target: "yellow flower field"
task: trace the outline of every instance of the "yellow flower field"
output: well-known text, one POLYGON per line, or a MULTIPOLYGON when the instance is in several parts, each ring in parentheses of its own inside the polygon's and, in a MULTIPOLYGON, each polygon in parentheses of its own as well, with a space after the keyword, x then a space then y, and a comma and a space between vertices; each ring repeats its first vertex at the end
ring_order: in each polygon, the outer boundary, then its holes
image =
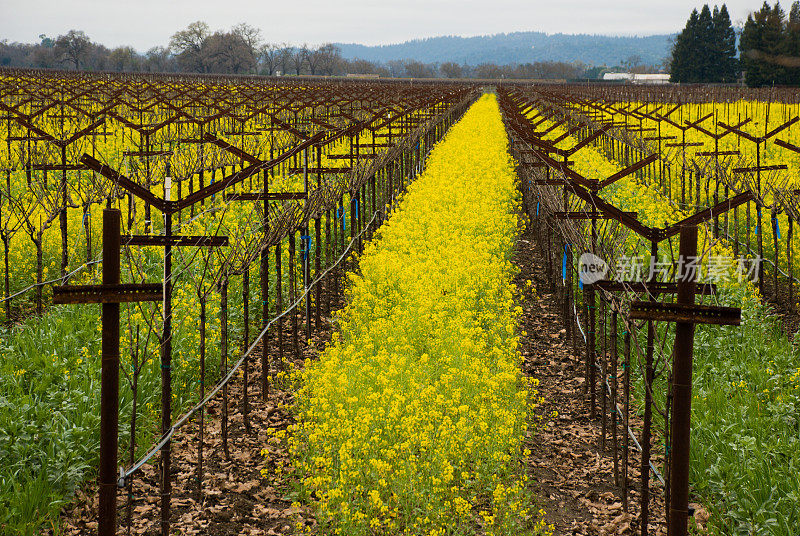
POLYGON ((521 375, 516 322, 521 311, 513 299, 511 251, 517 234, 518 195, 506 137, 495 98, 487 95, 477 102, 431 154, 426 172, 412 185, 396 211, 361 255, 359 275, 351 275, 347 306, 338 315, 340 330, 322 356, 300 373, 296 407, 297 421, 288 434, 296 470, 302 480, 302 498, 313 503, 325 534, 493 534, 534 533, 547 529, 525 491, 524 468, 520 462, 530 411, 538 400, 534 385, 521 375))

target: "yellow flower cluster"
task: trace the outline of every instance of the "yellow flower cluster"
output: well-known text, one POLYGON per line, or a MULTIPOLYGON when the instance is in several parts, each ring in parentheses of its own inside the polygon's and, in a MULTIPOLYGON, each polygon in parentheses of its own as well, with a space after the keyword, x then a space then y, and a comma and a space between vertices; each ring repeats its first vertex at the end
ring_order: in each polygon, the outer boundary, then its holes
MULTIPOLYGON (((683 131, 673 124, 648 118, 637 120, 629 118, 628 124, 652 135, 643 138, 666 138, 661 143, 652 139, 645 141, 652 151, 660 151, 664 162, 663 171, 657 180, 669 197, 677 203, 685 201, 689 205, 713 204, 713 196, 716 190, 720 201, 726 198, 727 184, 735 185, 736 192, 748 188, 762 198, 764 208, 759 212, 753 204, 750 222, 745 220, 744 207, 739 208, 740 240, 748 242, 754 251, 758 234, 763 234, 764 257, 775 263, 774 237, 780 245, 777 261, 781 270, 788 272, 789 268, 785 253, 787 240, 791 240, 793 248, 797 248, 799 238, 795 232, 793 236, 788 235, 788 216, 780 207, 774 221, 770 209, 779 199, 775 199, 774 189, 781 191, 798 187, 796 178, 800 169, 800 154, 776 144, 776 139, 796 145, 800 144, 800 123, 794 123, 759 144, 759 156, 754 141, 727 132, 720 124, 739 125, 738 129, 754 139, 766 135, 800 113, 796 104, 750 100, 740 100, 728 102, 683 103, 668 116, 670 120, 680 126, 699 121, 699 126, 708 132, 723 135, 716 144, 712 137, 695 128, 683 131), (775 169, 762 171, 759 182, 755 172, 735 173, 734 168, 755 167, 758 161, 761 166, 787 166, 787 170, 775 169), (700 201, 697 200, 696 178, 699 174, 701 184, 700 201), (723 152, 721 156, 708 156, 715 151, 723 152), (686 149, 676 146, 686 141, 686 149)), ((654 117, 665 112, 664 102, 624 102, 625 107, 654 117)), ((732 218, 730 225, 726 231, 729 236, 734 234, 732 218)), ((606 113, 604 119, 611 120, 612 116, 606 113)), ((618 113, 615 120, 621 121, 618 113)), ((797 268, 793 267, 797 278, 797 268)))
MULTIPOLYGON (((637 219, 645 225, 653 227, 666 227, 679 221, 690 214, 671 204, 643 181, 636 173, 619 180, 601 191, 601 196, 620 209, 636 211, 637 219)), ((698 251, 705 252, 701 262, 700 279, 708 276, 710 272, 709 261, 711 257, 728 259, 727 265, 715 268, 724 276, 717 281, 721 288, 743 287, 746 291, 742 297, 750 307, 758 301, 758 291, 752 283, 746 280, 739 281, 735 274, 737 267, 731 247, 722 241, 714 241, 709 224, 702 224, 698 238, 698 251)), ((625 166, 608 158, 596 146, 587 146, 574 155, 575 171, 588 178, 601 180, 620 172, 625 166)), ((629 233, 621 251, 623 255, 641 255, 647 253, 647 244, 634 233, 629 233)), ((616 225, 606 220, 598 222, 598 235, 603 236, 607 227, 616 225)), ((562 140, 563 147, 574 146, 578 140, 570 136, 562 140)), ((660 248, 660 255, 669 255, 671 251, 668 243, 661 243, 660 248)), ((557 136, 566 132, 560 127, 553 129, 553 136, 557 136)))
POLYGON ((517 230, 515 178, 495 97, 483 96, 432 152, 426 172, 409 189, 399 208, 360 257, 360 274, 351 276, 348 304, 339 314, 340 331, 320 357, 302 372, 296 407, 297 423, 290 428, 289 441, 296 472, 301 476, 303 497, 314 502, 321 525, 336 534, 511 534, 521 530, 547 530, 541 512, 531 507, 519 461, 536 393, 521 376, 516 325, 521 310, 514 302, 511 280, 515 270, 510 257, 517 230))

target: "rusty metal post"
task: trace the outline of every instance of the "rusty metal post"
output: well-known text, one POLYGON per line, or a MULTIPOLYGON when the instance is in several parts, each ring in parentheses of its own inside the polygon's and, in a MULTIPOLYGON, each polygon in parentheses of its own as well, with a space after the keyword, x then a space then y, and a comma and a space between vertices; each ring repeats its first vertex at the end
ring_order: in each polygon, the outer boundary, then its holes
MULTIPOLYGON (((242 280, 243 316, 244 331, 243 336, 243 352, 246 352, 249 346, 249 294, 250 283, 249 264, 244 269, 242 280)), ((249 356, 244 360, 243 367, 243 381, 242 396, 243 400, 242 415, 246 432, 251 434, 251 428, 249 418, 249 394, 248 390, 249 378, 249 363, 250 359, 249 356)))
MULTIPOLYGON (((309 287, 311 281, 310 272, 311 238, 307 219, 302 231, 301 243, 303 248, 303 277, 305 320, 305 334, 306 344, 311 338, 311 305, 310 301, 312 296, 309 287)), ((308 162, 308 149, 303 149, 303 173, 305 200, 306 209, 307 211, 309 201, 308 197, 309 189, 308 162)))
MULTIPOLYGON (((371 205, 371 209, 370 214, 374 214, 378 209, 377 203, 376 188, 376 176, 374 173, 370 178, 369 182, 370 186, 370 191, 369 195, 371 199, 370 201, 371 205)), ((371 234, 375 231, 371 231, 370 235, 371 234)))
MULTIPOLYGON (((68 221, 67 212, 68 202, 67 179, 66 162, 67 164, 66 145, 62 145, 61 150, 62 177, 59 190, 61 195, 61 205, 59 213, 61 237, 62 241, 61 275, 62 283, 66 283, 66 278, 67 268, 69 261, 68 234, 68 221)), ((63 116, 63 103, 62 105, 62 118, 63 116)))
MULTIPOLYGON (((229 341, 228 322, 228 274, 225 273, 222 280, 219 285, 220 297, 220 346, 221 350, 220 373, 220 377, 224 377, 228 372, 228 345, 229 341)), ((224 383, 222 390, 221 431, 221 436, 223 444, 223 451, 226 459, 230 460, 230 454, 228 444, 228 383, 224 383)))
MULTIPOLYGON (((267 196, 264 196, 263 205, 263 229, 265 240, 260 253, 260 277, 262 309, 261 320, 262 331, 266 328, 269 320, 269 250, 266 240, 269 228, 268 223, 268 201, 267 196)), ((261 358, 262 375, 261 382, 262 400, 267 402, 269 394, 269 332, 267 331, 262 339, 261 358)), ((266 171, 263 174, 263 191, 268 194, 268 175, 266 171)))
MULTIPOLYGON (((325 213, 325 249, 326 269, 331 267, 332 262, 331 257, 332 251, 331 238, 332 240, 331 217, 331 210, 327 209, 325 213)), ((325 277, 325 301, 326 305, 325 310, 326 316, 330 316, 331 308, 332 284, 332 273, 329 271, 325 277)), ((333 225, 333 232, 335 232, 336 224, 335 219, 333 225)))
MULTIPOLYGON (((587 354, 588 378, 590 397, 590 418, 594 419, 596 416, 596 369, 595 327, 596 323, 595 314, 596 300, 593 285, 588 285, 586 294, 588 311, 587 344, 587 354)), ((592 217, 591 236, 591 244, 592 254, 596 254, 597 248, 597 236, 596 219, 592 217)))
MULTIPOLYGON (((692 359, 695 327, 693 322, 677 322, 673 358, 673 392, 674 400, 672 426, 672 451, 670 487, 671 491, 669 523, 673 536, 686 536, 688 532, 688 485, 690 453, 690 420, 692 383, 692 359)), ((683 305, 694 305, 695 291, 696 270, 686 268, 677 280, 677 303, 683 305)), ((685 266, 690 259, 695 260, 697 253, 697 227, 688 225, 681 230, 679 253, 685 266)))
POLYGON ((555 277, 553 269, 552 249, 553 231, 553 225, 550 224, 549 218, 546 218, 546 243, 544 252, 546 256, 547 263, 546 267, 547 271, 547 275, 550 291, 555 291, 555 277))
MULTIPOLYGON (((761 142, 756 143, 756 150, 757 164, 756 162, 757 189, 756 210, 758 242, 758 285, 759 293, 764 296, 764 262, 763 239, 762 210, 761 185, 761 164, 760 150, 761 142)), ((776 272, 778 267, 776 263, 776 272)))
MULTIPOLYGON (((622 454, 622 495, 623 511, 628 513, 628 485, 629 447, 630 435, 628 432, 629 427, 630 393, 630 363, 631 335, 627 325, 624 334, 624 391, 623 398, 624 396, 624 416, 623 420, 624 426, 622 454)), ((631 322, 631 326, 635 325, 631 322)))
POLYGON ((601 374, 600 389, 601 423, 601 431, 600 450, 601 454, 605 455, 606 449, 607 427, 607 394, 606 385, 608 380, 607 355, 608 348, 607 331, 607 322, 606 303, 602 293, 600 293, 600 354, 600 376, 601 374))
MULTIPOLYGON (((344 239, 343 235, 345 230, 344 210, 343 195, 339 199, 336 215, 334 219, 334 232, 332 248, 332 257, 336 260, 338 252, 342 251, 339 245, 344 243, 344 239), (341 219, 341 225, 339 222, 341 219)), ((339 296, 339 278, 341 268, 339 264, 336 264, 332 273, 333 277, 333 286, 335 295, 339 296)))
MULTIPOLYGON (((200 298, 199 334, 200 338, 199 342, 200 390, 199 397, 201 401, 205 398, 205 365, 206 343, 206 298, 203 294, 200 298)), ((198 463, 196 476, 197 484, 197 491, 196 498, 198 502, 202 500, 203 455, 204 447, 205 417, 205 407, 201 407, 198 413, 198 463)))
MULTIPOLYGON (((649 506, 649 486, 651 443, 652 409, 652 386, 654 378, 654 370, 653 361, 655 337, 655 324, 651 319, 647 325, 647 340, 645 362, 645 398, 644 419, 641 444, 642 452, 641 475, 641 536, 648 536, 649 506)), ((648 281, 655 282, 655 263, 657 262, 658 246, 657 242, 651 241, 651 273, 648 281)), ((655 301, 655 297, 651 296, 651 301, 655 301)))
MULTIPOLYGON (((322 249, 322 239, 321 226, 322 212, 318 211, 315 215, 314 221, 315 231, 315 262, 314 277, 318 278, 322 269, 321 263, 322 249)), ((322 281, 320 280, 315 286, 315 327, 318 332, 320 330, 321 316, 322 288, 322 281)), ((317 147, 317 168, 321 170, 321 163, 322 147, 317 147)), ((322 172, 317 172, 317 188, 320 189, 322 181, 322 172)))
MULTIPOLYGON (((390 163, 386 172, 385 173, 385 181, 384 204, 386 208, 387 214, 391 206, 392 194, 392 185, 393 177, 397 164, 393 163, 390 163)), ((405 158, 405 152, 401 156, 400 160, 401 174, 403 162, 405 158)))
POLYGON ((297 308, 294 303, 297 298, 296 287, 296 254, 295 239, 296 229, 292 229, 288 237, 288 249, 289 289, 289 298, 292 334, 292 343, 294 356, 297 360, 301 357, 299 347, 299 333, 297 308))
MULTIPOLYGON (((103 303, 102 308, 102 335, 100 440, 98 536, 113 536, 116 532, 118 431, 120 346, 119 337, 119 303, 103 303)), ((102 260, 103 264, 102 281, 104 285, 115 285, 120 283, 120 240, 121 212, 117 209, 103 209, 103 249, 102 260)))
POLYGON ((359 236, 358 241, 358 250, 360 254, 363 251, 364 243, 367 237, 361 235, 365 228, 366 221, 367 201, 367 188, 365 183, 360 188, 357 215, 359 220, 358 225, 359 236))
POLYGON ((282 371, 284 368, 283 331, 284 322, 283 317, 279 316, 283 311, 282 278, 282 266, 281 239, 275 244, 276 270, 276 315, 277 319, 276 324, 276 342, 278 349, 279 366, 282 371))
MULTIPOLYGON (((171 295, 172 281, 172 246, 168 241, 165 246, 164 260, 163 291, 163 324, 161 342, 161 376, 162 382, 161 403, 161 428, 162 434, 166 434, 171 427, 171 405, 172 393, 171 389, 172 311, 171 295)), ((162 536, 169 536, 170 531, 171 465, 171 442, 167 440, 161 450, 161 528, 162 536)), ((164 213, 164 219, 165 237, 172 237, 172 213, 164 213)), ((171 181, 169 163, 165 179, 165 199, 170 201, 171 181)))
POLYGON ((773 289, 775 302, 779 304, 779 242, 778 237, 779 229, 779 225, 777 217, 777 211, 776 204, 774 203, 771 210, 771 218, 773 242, 774 259, 775 267, 773 274, 773 289))
MULTIPOLYGON (((339 233, 339 241, 340 239, 339 248, 341 253, 344 254, 347 242, 346 241, 346 223, 347 213, 344 208, 344 198, 343 195, 340 199, 340 206, 342 218, 342 226, 339 233)), ((338 274, 342 280, 341 284, 342 288, 342 292, 344 292, 345 283, 344 278, 346 270, 347 260, 346 257, 339 266, 338 274)), ((352 233, 352 218, 353 214, 351 210, 350 216, 351 231, 352 233)), ((352 199, 351 201, 351 209, 352 207, 352 199)), ((337 293, 339 289, 337 285, 337 293)))
POLYGON ((357 234, 357 224, 358 196, 358 189, 350 192, 350 238, 352 242, 357 234))
POLYGON ((612 417, 611 421, 612 431, 612 452, 614 460, 614 471, 615 485, 619 486, 620 480, 618 446, 618 413, 617 409, 618 393, 618 343, 617 339, 618 317, 618 312, 616 307, 612 308, 611 323, 610 340, 611 362, 612 391, 611 398, 611 407, 612 417))
POLYGON ((793 312, 795 309, 793 298, 793 250, 792 246, 793 220, 791 215, 787 214, 788 219, 787 242, 787 252, 788 282, 788 299, 787 299, 789 310, 793 312))
MULTIPOLYGON (((564 302, 563 307, 564 323, 566 331, 565 336, 565 341, 570 339, 572 330, 571 325, 569 308, 571 287, 571 263, 570 250, 571 246, 565 239, 562 267, 562 284, 564 288, 564 302)), ((523 200, 530 197, 530 192, 531 186, 529 180, 522 180, 523 190, 526 195, 523 195, 523 200)), ((563 208, 564 212, 569 211, 569 198, 567 188, 563 188, 563 208)), ((527 203, 529 210, 531 203, 527 203)))

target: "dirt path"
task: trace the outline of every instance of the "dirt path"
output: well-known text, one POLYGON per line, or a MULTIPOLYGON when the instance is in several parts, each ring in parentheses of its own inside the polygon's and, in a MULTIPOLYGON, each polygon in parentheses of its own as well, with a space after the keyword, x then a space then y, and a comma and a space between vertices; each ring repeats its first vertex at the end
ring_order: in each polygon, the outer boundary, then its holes
MULTIPOLYGON (((582 357, 573 356, 571 341, 567 341, 560 307, 547 282, 543 261, 536 254, 537 249, 529 232, 517 243, 516 260, 521 270, 517 282, 525 296, 522 329, 528 334, 522 338, 522 349, 527 373, 540 380, 539 391, 545 402, 536 410, 543 423, 528 441, 532 454, 528 462, 535 494, 539 497, 548 521, 556 526, 556 535, 591 535, 638 534, 640 461, 639 454, 631 444, 629 476, 631 482, 628 513, 623 510, 620 488, 614 482, 611 442, 607 440, 605 456, 599 451, 601 432, 600 417, 590 420, 588 397, 583 395, 584 379, 584 363, 582 357), (529 279, 535 290, 525 290, 529 279)), ((666 534, 664 521, 663 489, 659 483, 652 492, 650 534, 666 534)), ((638 424, 632 420, 633 428, 638 430, 638 424)))

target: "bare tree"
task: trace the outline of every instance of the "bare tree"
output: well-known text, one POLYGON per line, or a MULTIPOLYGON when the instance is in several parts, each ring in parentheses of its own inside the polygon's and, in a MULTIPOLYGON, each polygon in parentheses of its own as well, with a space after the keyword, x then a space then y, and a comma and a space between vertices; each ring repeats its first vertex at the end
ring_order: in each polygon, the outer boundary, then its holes
POLYGON ((204 52, 204 46, 205 42, 210 36, 210 30, 207 23, 201 21, 197 21, 192 23, 184 30, 179 31, 172 35, 170 42, 170 49, 176 56, 179 64, 187 71, 200 72, 207 72, 207 64, 204 52))
POLYGON ((621 66, 630 72, 634 72, 634 70, 641 66, 642 62, 641 56, 637 55, 632 55, 628 57, 628 58, 621 62, 621 66))
POLYGON ((320 74, 332 75, 341 68, 342 61, 341 52, 339 48, 332 44, 328 43, 308 53, 307 61, 311 75, 320 74))
POLYGON ((425 64, 415 60, 407 60, 402 64, 404 65, 405 75, 410 78, 434 78, 436 75, 436 69, 430 64, 425 64))
POLYGON ((293 48, 292 53, 290 57, 290 64, 295 71, 295 75, 300 75, 307 58, 309 51, 307 44, 303 44, 301 48, 293 48))
POLYGON ((279 59, 279 64, 282 74, 286 74, 290 69, 292 64, 295 51, 294 47, 288 44, 284 44, 280 52, 279 59))
POLYGON ((475 70, 475 76, 480 79, 498 79, 503 78, 505 73, 503 68, 493 63, 484 63, 477 66, 475 70))
POLYGON ((255 70, 256 62, 254 51, 242 37, 234 33, 216 32, 205 40, 202 50, 210 72, 229 74, 239 74, 250 73, 255 70))
POLYGON ((454 62, 446 62, 441 64, 439 70, 442 75, 447 78, 461 78, 463 75, 463 70, 462 66, 454 62))
POLYGON ((355 59, 348 62, 346 67, 347 73, 356 74, 385 74, 385 76, 389 76, 389 71, 376 63, 362 59, 355 59))
POLYGON ((238 36, 253 50, 253 54, 256 54, 262 42, 261 30, 243 22, 232 27, 231 33, 238 36))
POLYGON ((54 48, 56 56, 60 61, 72 64, 76 70, 80 68, 90 50, 92 43, 88 36, 82 31, 70 30, 67 34, 58 36, 56 39, 54 48))
POLYGON ((57 60, 55 56, 54 47, 37 47, 33 54, 33 65, 31 66, 42 68, 52 68, 56 66, 57 60))
POLYGON ((266 43, 259 48, 258 55, 259 61, 262 66, 261 74, 274 75, 279 70, 284 62, 284 58, 288 45, 284 44, 266 43))
POLYGON ((132 47, 118 47, 111 51, 108 58, 108 65, 111 70, 118 72, 131 71, 135 71, 139 70, 140 57, 132 47))
POLYGON ((146 69, 151 72, 168 72, 173 70, 174 61, 171 56, 169 49, 162 47, 153 47, 146 52, 146 69))
POLYGON ((387 67, 389 71, 391 77, 395 77, 395 78, 404 76, 405 72, 405 67, 403 62, 399 60, 391 60, 387 62, 387 67))

